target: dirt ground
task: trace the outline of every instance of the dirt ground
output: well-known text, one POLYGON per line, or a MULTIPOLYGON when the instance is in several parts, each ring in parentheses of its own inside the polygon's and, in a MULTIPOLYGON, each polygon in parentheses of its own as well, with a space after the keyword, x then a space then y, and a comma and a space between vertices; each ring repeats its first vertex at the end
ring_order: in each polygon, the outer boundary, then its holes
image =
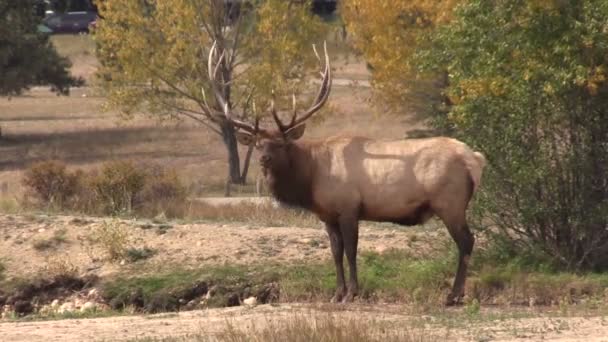
MULTIPOLYGON (((103 276, 128 270, 129 264, 109 263, 103 249, 93 241, 97 230, 106 223, 118 222, 129 235, 129 245, 138 248, 148 247, 158 252, 153 257, 145 261, 145 265, 151 269, 173 265, 199 267, 205 264, 276 262, 317 261, 331 258, 326 234, 320 223, 312 227, 263 227, 254 223, 246 224, 197 223, 187 224, 154 224, 149 221, 126 220, 116 221, 104 218, 37 215, 0 215, 0 258, 4 262, 7 276, 25 276, 37 274, 51 263, 69 262, 81 272, 103 276), (64 241, 46 249, 36 248, 38 241, 47 241, 60 233, 64 241)), ((433 237, 444 233, 441 229, 423 233, 418 229, 394 229, 363 226, 360 233, 360 250, 384 251, 392 248, 401 249, 408 248, 423 249, 433 237)), ((136 267, 142 267, 140 262, 136 267)))
MULTIPOLYGON (((146 221, 124 220, 120 223, 131 232, 134 243, 158 249, 159 253, 144 263, 133 266, 104 262, 104 257, 86 238, 110 219, 66 216, 30 215, 0 215, 0 257, 7 268, 6 272, 9 277, 36 274, 55 262, 68 262, 82 272, 104 276, 119 272, 130 272, 129 267, 137 267, 139 272, 146 268, 165 268, 174 265, 199 267, 203 264, 317 261, 331 258, 324 230, 319 227, 264 227, 253 224, 225 224, 207 223, 173 224, 162 234, 158 233, 159 226, 146 221), (50 250, 36 250, 34 241, 50 238, 58 229, 65 233, 65 242, 50 250)), ((382 324, 389 322, 396 330, 406 327, 416 333, 447 337, 451 341, 608 341, 608 320, 604 317, 560 317, 524 309, 524 318, 482 319, 471 324, 463 323, 461 313, 459 319, 452 322, 432 316, 421 316, 412 313, 412 308, 390 304, 334 306, 321 304, 295 304, 287 304, 215 309, 156 315, 30 322, 0 322, 0 341, 122 341, 147 337, 162 338, 201 334, 211 336, 226 330, 228 325, 246 330, 253 326, 257 328, 269 323, 296 317, 322 318, 329 313, 340 321, 359 319, 369 324, 382 324)), ((431 226, 411 229, 399 229, 364 225, 361 230, 360 249, 382 252, 391 248, 422 251, 430 245, 429 241, 443 235, 443 228, 431 226)), ((498 312, 504 314, 504 308, 481 307, 481 317, 498 312)), ((456 307, 445 312, 458 312, 465 309, 456 307)))
POLYGON ((423 340, 471 341, 578 341, 595 342, 608 341, 608 320, 604 317, 563 317, 545 316, 541 317, 493 320, 481 320, 477 322, 454 324, 436 322, 430 317, 423 317, 403 313, 401 307, 384 305, 368 306, 357 306, 353 305, 333 311, 330 306, 322 307, 303 304, 274 305, 261 305, 253 308, 243 307, 217 309, 145 316, 135 316, 36 322, 0 323, 0 335, 3 341, 19 342, 32 341, 122 341, 146 338, 154 338, 185 337, 189 335, 203 335, 212 337, 226 330, 228 324, 240 330, 258 329, 266 324, 296 317, 312 319, 326 319, 330 314, 341 320, 355 320, 364 324, 382 324, 392 329, 406 329, 423 340))

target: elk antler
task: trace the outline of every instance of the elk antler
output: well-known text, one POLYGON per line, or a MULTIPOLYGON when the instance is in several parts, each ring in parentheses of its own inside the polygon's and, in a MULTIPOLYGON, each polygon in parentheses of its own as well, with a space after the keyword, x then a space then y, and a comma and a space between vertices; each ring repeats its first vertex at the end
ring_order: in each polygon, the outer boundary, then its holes
MULTIPOLYGON (((295 94, 292 95, 293 109, 292 119, 288 125, 286 125, 280 120, 274 107, 274 91, 273 94, 273 98, 271 102, 271 111, 274 119, 281 131, 284 132, 294 127, 299 125, 308 119, 315 113, 322 108, 322 107, 326 102, 329 96, 332 82, 330 62, 327 51, 326 42, 324 42, 325 68, 323 72, 321 72, 322 79, 321 86, 317 95, 311 106, 299 119, 296 108, 296 99, 295 94)), ((313 43, 313 50, 317 58, 321 61, 319 54, 317 53, 315 45, 313 43)))
POLYGON ((256 123, 253 125, 237 119, 232 116, 232 110, 223 95, 223 93, 217 84, 217 73, 226 54, 223 51, 218 58, 215 67, 213 65, 216 53, 217 42, 215 40, 209 52, 208 63, 208 75, 209 81, 217 102, 222 109, 226 120, 232 123, 235 127, 240 128, 254 134, 259 131, 259 119, 256 118, 256 123))

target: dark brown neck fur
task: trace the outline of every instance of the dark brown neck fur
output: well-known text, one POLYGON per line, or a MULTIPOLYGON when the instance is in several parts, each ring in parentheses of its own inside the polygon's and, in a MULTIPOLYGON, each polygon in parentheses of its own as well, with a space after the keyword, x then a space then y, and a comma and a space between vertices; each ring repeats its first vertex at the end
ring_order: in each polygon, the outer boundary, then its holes
POLYGON ((289 166, 279 170, 268 170, 267 181, 271 193, 278 201, 287 205, 308 209, 312 208, 313 201, 312 194, 312 188, 313 166, 310 149, 303 145, 294 143, 288 146, 289 166))

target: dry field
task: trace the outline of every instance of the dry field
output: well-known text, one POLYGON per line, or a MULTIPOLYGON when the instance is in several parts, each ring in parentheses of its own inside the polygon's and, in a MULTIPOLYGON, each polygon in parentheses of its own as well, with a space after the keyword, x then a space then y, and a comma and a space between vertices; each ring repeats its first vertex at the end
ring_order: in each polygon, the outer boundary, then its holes
MULTIPOLYGON (((591 310, 566 306, 536 307, 480 306, 473 302, 459 308, 447 309, 386 300, 389 296, 345 306, 324 305, 326 292, 317 293, 306 300, 306 282, 318 281, 301 274, 300 265, 329 263, 330 254, 326 236, 319 222, 308 215, 264 205, 244 205, 214 209, 193 208, 199 220, 181 220, 89 217, 31 211, 17 206, 24 192, 21 180, 24 170, 33 163, 50 159, 63 160, 70 168, 93 169, 107 161, 121 159, 156 163, 177 170, 192 197, 214 197, 224 192, 226 154, 220 140, 193 122, 185 121, 158 122, 142 115, 126 121, 114 112, 102 112, 103 98, 96 96, 93 88, 73 89, 69 97, 58 97, 41 87, 9 100, 0 98, 0 124, 3 136, 0 144, 0 280, 8 282, 44 275, 71 273, 108 279, 159 274, 176 269, 197 271, 238 265, 238 271, 266 264, 289 268, 289 276, 297 275, 300 296, 283 298, 276 303, 228 308, 207 308, 157 315, 133 315, 129 308, 77 315, 39 316, 27 319, 5 315, 0 323, 0 341, 206 341, 211 340, 244 341, 318 340, 327 341, 421 341, 456 340, 490 341, 541 340, 570 341, 608 341, 608 324, 603 315, 606 300, 591 310), (127 248, 132 252, 120 250, 119 257, 112 259, 108 254, 111 248, 127 248), (104 227, 113 229, 111 239, 104 241, 104 227), (200 220, 205 212, 213 210, 213 219, 200 220)), ((307 137, 313 138, 336 134, 356 134, 385 138, 402 138, 410 131, 424 129, 424 123, 411 113, 384 115, 369 107, 370 88, 350 84, 352 80, 365 81, 369 76, 362 62, 354 58, 335 62, 337 81, 330 98, 331 111, 308 128, 307 137)), ((406 229, 390 225, 363 224, 359 250, 370 255, 367 267, 372 268, 375 259, 393 252, 422 256, 445 252, 446 231, 433 221, 428 226, 406 229)), ((91 81, 96 65, 92 43, 87 36, 61 36, 53 38, 60 51, 72 58, 74 73, 91 81)), ((237 195, 252 195, 252 185, 234 190, 237 195)), ((380 278, 378 288, 382 289, 383 264, 370 279, 380 278)), ((322 276, 333 281, 333 268, 321 268, 322 276)), ((250 175, 250 183, 256 178, 258 170, 254 163, 250 175)), ((107 309, 110 304, 97 297, 99 308, 107 309)), ((68 293, 61 300, 71 300, 68 293)))

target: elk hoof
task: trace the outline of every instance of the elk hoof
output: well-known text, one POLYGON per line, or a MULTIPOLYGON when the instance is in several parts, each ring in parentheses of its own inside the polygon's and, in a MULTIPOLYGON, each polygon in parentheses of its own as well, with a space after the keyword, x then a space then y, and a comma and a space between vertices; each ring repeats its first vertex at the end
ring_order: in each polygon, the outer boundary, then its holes
POLYGON ((450 293, 447 297, 446 300, 445 305, 448 306, 452 306, 462 304, 462 295, 456 296, 450 293))
POLYGON ((330 302, 333 303, 339 303, 343 300, 344 296, 344 292, 342 291, 337 291, 334 296, 331 298, 330 302))
POLYGON ((348 303, 353 302, 356 295, 357 294, 353 293, 350 292, 346 294, 342 300, 342 303, 348 303))

